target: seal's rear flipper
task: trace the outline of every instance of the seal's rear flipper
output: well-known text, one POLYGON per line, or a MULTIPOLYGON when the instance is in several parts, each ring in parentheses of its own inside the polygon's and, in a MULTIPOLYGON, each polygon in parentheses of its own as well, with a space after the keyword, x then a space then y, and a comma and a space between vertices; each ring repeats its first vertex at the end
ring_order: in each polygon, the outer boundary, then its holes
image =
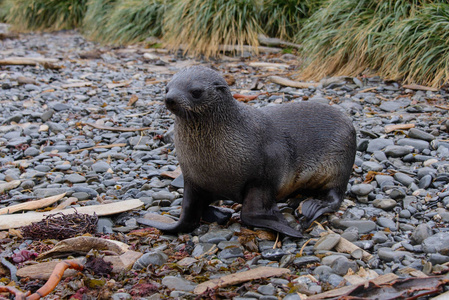
POLYGON ((241 220, 247 225, 258 227, 267 228, 292 237, 301 238, 303 237, 302 233, 290 227, 286 219, 279 210, 277 205, 273 199, 272 201, 271 194, 267 191, 265 191, 261 188, 254 188, 250 190, 245 198, 241 213, 241 220))
POLYGON ((315 220, 323 214, 337 211, 343 199, 343 193, 339 192, 335 189, 330 189, 326 197, 326 200, 310 199, 304 201, 300 206, 301 213, 303 217, 301 221, 303 229, 308 228, 313 222, 315 220))

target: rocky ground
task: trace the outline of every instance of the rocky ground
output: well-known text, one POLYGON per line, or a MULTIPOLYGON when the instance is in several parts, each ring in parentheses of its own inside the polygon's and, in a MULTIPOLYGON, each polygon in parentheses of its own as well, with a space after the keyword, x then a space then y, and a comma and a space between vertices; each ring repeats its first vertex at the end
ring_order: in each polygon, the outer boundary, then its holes
MULTIPOLYGON (((0 185, 17 182, 5 189, 0 196, 0 209, 27 202, 66 193, 61 202, 67 199, 75 208, 139 199, 144 203, 140 208, 108 216, 100 216, 93 236, 117 240, 129 245, 133 251, 144 254, 130 270, 100 275, 76 273, 58 285, 48 299, 70 298, 77 299, 126 299, 201 298, 193 292, 198 283, 262 266, 288 269, 286 274, 262 279, 244 280, 239 284, 206 291, 203 298, 266 299, 300 299, 381 275, 396 274, 400 279, 445 274, 449 271, 449 176, 448 91, 411 86, 407 88, 394 81, 384 81, 378 77, 341 77, 322 80, 318 86, 301 89, 281 86, 270 82, 268 76, 275 75, 289 77, 300 64, 293 54, 262 54, 255 57, 245 53, 242 58, 225 57, 221 60, 207 63, 168 53, 164 50, 137 46, 122 48, 105 47, 89 42, 73 31, 48 34, 25 34, 0 41, 0 60, 16 57, 49 58, 56 61, 32 65, 0 65, 0 185), (163 107, 165 84, 178 69, 195 64, 202 64, 214 67, 227 76, 234 93, 260 96, 247 104, 257 107, 303 101, 329 103, 345 111, 353 121, 358 133, 358 151, 346 198, 339 211, 321 219, 320 224, 308 230, 304 239, 293 239, 253 228, 246 228, 239 223, 239 206, 227 200, 217 203, 233 214, 225 226, 204 223, 191 234, 167 235, 139 224, 139 218, 162 214, 175 219, 179 216, 183 193, 182 182, 172 182, 178 167, 172 136, 173 116, 163 107)), ((15 269, 36 264, 35 255, 52 248, 57 240, 51 237, 31 239, 18 230, 2 224, 0 235, 0 254, 3 264, 0 268, 0 285, 9 285, 33 292, 45 283, 42 278, 22 275, 16 280, 15 269)), ((286 204, 279 204, 287 219, 296 226, 295 210, 286 204)), ((57 260, 51 257, 37 262, 57 260)))

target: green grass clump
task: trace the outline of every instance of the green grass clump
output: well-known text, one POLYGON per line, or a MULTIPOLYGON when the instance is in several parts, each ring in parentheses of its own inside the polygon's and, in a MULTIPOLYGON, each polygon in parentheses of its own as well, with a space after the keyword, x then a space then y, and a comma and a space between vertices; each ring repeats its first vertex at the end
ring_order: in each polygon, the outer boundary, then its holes
POLYGON ((0 22, 4 23, 6 22, 6 18, 9 14, 11 8, 13 4, 13 0, 0 0, 0 22))
POLYGON ((87 3, 87 9, 83 21, 82 33, 88 38, 92 40, 102 40, 104 36, 104 31, 108 22, 110 15, 115 7, 117 0, 89 0, 87 3))
POLYGON ((428 68, 439 55, 446 53, 447 49, 443 50, 447 34, 442 9, 447 7, 447 1, 413 0, 386 0, 382 1, 356 0, 327 0, 329 1, 306 22, 303 29, 297 36, 297 41, 303 45, 302 53, 307 57, 309 63, 300 76, 305 79, 318 79, 326 76, 357 75, 370 70, 377 70, 381 76, 387 76, 393 79, 404 79, 408 82, 415 82, 434 85, 434 81, 430 81, 431 74, 441 74, 444 59, 439 59, 439 67, 428 68), (419 38, 419 34, 424 34, 424 30, 433 41, 428 43, 419 38), (436 13, 439 6, 438 15, 431 16, 429 12, 436 13), (421 25, 424 21, 428 29, 421 25), (394 61, 402 59, 400 63, 394 61), (424 71, 424 67, 431 71, 424 71), (419 54, 422 58, 415 57, 419 54))
POLYGON ((408 82, 415 82, 437 87, 447 83, 449 79, 449 3, 436 3, 426 5, 417 13, 406 19, 400 22, 385 33, 383 37, 385 46, 382 52, 383 56, 377 58, 384 63, 378 68, 380 73, 393 78, 401 78, 408 82), (394 51, 387 51, 387 47, 391 47, 394 51))
MULTIPOLYGON (((155 36, 159 38, 162 34, 163 19, 166 11, 173 1, 169 0, 118 0, 107 15, 105 15, 106 20, 100 20, 105 25, 97 37, 104 42, 120 44, 127 44, 142 41, 149 37, 155 36)), ((102 2, 108 2, 111 6, 113 1, 107 1, 103 0, 102 2)))
POLYGON ((263 28, 266 34, 270 36, 288 40, 292 40, 297 33, 301 30, 302 25, 306 18, 310 17, 319 7, 322 1, 318 0, 305 0, 301 1, 295 0, 265 0, 263 4, 263 9, 260 18, 260 23, 263 24, 263 28))
POLYGON ((262 0, 185 0, 181 1, 175 1, 173 5, 167 12, 164 22, 164 39, 170 47, 177 49, 182 45, 185 52, 196 54, 203 54, 205 57, 214 56, 218 53, 221 44, 230 45, 236 45, 240 46, 244 45, 259 46, 258 35, 263 32, 259 18, 262 6, 262 0))
POLYGON ((14 0, 8 15, 5 20, 12 25, 13 29, 22 31, 37 30, 50 30, 73 29, 80 26, 86 9, 86 0, 14 0))

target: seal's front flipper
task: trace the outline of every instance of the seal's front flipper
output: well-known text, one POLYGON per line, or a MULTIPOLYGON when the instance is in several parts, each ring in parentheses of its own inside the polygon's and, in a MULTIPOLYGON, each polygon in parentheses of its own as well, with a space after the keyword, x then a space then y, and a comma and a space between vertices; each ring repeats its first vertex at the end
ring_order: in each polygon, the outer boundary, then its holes
POLYGON ((138 223, 157 228, 168 233, 186 232, 190 232, 199 226, 200 220, 203 212, 211 201, 212 197, 206 192, 187 183, 185 183, 184 194, 184 198, 182 202, 182 208, 181 215, 178 221, 174 223, 168 223, 142 218, 137 219, 138 223))
POLYGON ((312 223, 315 220, 322 215, 326 213, 333 212, 337 211, 343 199, 343 192, 338 192, 334 189, 330 189, 326 197, 326 200, 310 199, 304 201, 300 206, 302 216, 301 221, 303 229, 308 228, 312 223))
POLYGON ((290 227, 288 223, 278 208, 272 197, 273 195, 268 191, 263 190, 263 188, 251 188, 247 194, 244 200, 241 213, 241 221, 247 225, 258 227, 267 228, 292 237, 302 238, 303 236, 300 232, 290 227))

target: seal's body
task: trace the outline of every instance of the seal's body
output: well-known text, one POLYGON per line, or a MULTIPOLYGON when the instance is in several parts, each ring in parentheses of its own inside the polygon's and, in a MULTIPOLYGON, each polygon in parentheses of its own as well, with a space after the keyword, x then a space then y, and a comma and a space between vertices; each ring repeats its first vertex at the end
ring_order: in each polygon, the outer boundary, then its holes
POLYGON ((328 105, 312 103, 292 103, 257 109, 240 103, 234 99, 224 79, 215 71, 202 67, 193 67, 177 73, 167 87, 166 107, 175 114, 175 145, 185 184, 184 191, 183 210, 179 221, 171 225, 154 222, 148 224, 169 232, 191 231, 198 225, 202 215, 208 205, 216 200, 226 198, 242 203, 241 219, 245 223, 253 226, 269 228, 291 236, 302 237, 301 233, 290 227, 278 208, 276 202, 298 193, 314 195, 322 200, 312 199, 303 202, 302 213, 309 223, 324 213, 337 210, 343 198, 354 161, 356 145, 354 128, 349 119, 338 110, 328 105))

